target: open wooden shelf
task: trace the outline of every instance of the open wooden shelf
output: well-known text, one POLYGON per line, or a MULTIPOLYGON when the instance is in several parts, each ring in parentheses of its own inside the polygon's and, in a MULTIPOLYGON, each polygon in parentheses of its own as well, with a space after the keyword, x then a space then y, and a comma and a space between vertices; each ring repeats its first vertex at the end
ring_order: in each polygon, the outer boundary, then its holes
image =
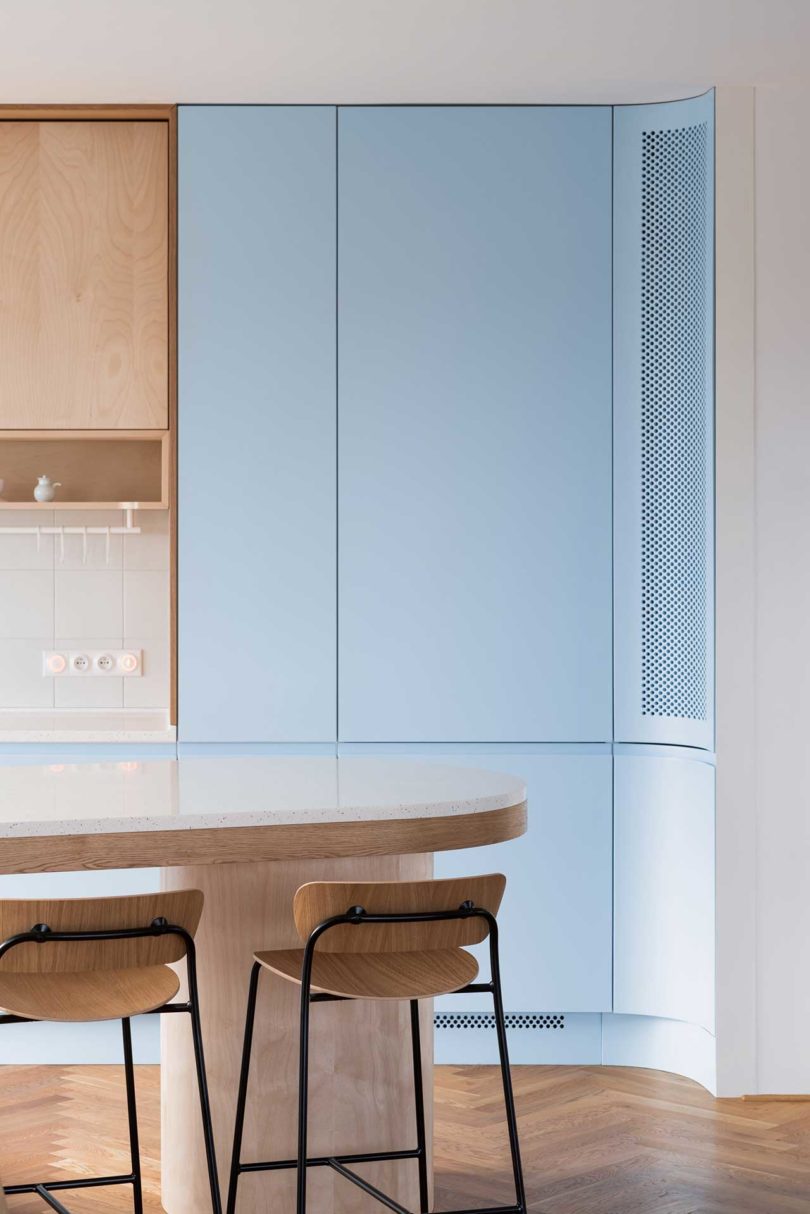
POLYGON ((0 477, 4 482, 0 510, 169 509, 169 431, 0 431, 0 477), (53 502, 39 503, 33 499, 33 489, 40 474, 46 474, 54 481, 62 482, 53 502))

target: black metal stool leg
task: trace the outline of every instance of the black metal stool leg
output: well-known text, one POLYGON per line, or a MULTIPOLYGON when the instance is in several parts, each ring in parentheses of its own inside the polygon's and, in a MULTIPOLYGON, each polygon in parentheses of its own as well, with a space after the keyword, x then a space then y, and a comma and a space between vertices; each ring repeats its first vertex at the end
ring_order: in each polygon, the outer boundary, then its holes
POLYGON ((424 1102, 419 1005, 418 1000, 410 1000, 410 1007, 414 1080, 418 1159, 420 1214, 428 1214, 429 1205, 426 1134, 425 1125, 424 1102))
POLYGON ((213 1214, 222 1214, 222 1203, 218 1177, 210 1103, 205 1066, 203 1041, 199 1014, 198 991, 196 975, 196 958, 193 942, 188 940, 186 956, 190 1012, 194 1052, 210 1191, 213 1214))
POLYGON ((492 988, 505 1107, 517 1204, 521 1211, 526 1212, 526 1198, 518 1134, 517 1121, 508 1052, 500 973, 497 926, 493 921, 490 926, 490 953, 492 988))
POLYGON ((307 1182, 307 1130, 308 1108, 308 1071, 311 962, 311 951, 308 949, 305 955, 301 989, 299 1075, 299 1109, 297 1171, 297 1214, 306 1214, 307 1182))
POLYGON ((130 1018, 122 1018, 122 1025, 124 1064, 132 1171, 133 1177, 133 1201, 135 1214, 143 1214, 142 1184, 134 1072, 131 1029, 130 1018))
POLYGON ((240 1163, 252 1044, 258 985, 261 967, 256 961, 251 970, 237 1103, 227 1202, 226 1214, 235 1214, 238 1182, 240 1174, 240 1163))

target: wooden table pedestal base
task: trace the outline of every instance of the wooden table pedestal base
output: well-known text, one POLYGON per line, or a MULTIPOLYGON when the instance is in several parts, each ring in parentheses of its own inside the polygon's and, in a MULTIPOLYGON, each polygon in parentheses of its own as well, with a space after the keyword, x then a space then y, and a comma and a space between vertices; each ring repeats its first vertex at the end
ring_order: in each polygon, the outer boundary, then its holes
MULTIPOLYGON (((201 888, 206 906, 197 938, 200 1001, 223 1203, 227 1186, 248 982, 253 950, 300 947, 292 916, 292 898, 299 885, 317 879, 423 879, 432 877, 432 855, 325 860, 211 864, 163 869, 164 889, 201 888)), ((357 1002, 314 1005, 311 1031, 309 1148, 312 1155, 410 1148, 416 1145, 408 1004, 357 1002)), ((296 1148, 299 987, 264 972, 260 982, 242 1161, 294 1157, 296 1148)), ((200 1214, 210 1208, 189 1026, 185 1016, 162 1017, 162 1141, 163 1203, 167 1214, 200 1214)), ((239 1187, 238 1214, 295 1214, 295 1175, 292 1171, 243 1175, 239 1187)), ((309 1209, 318 1214, 357 1214, 368 1207, 368 1197, 327 1168, 311 1168, 309 1209)), ((367 1165, 360 1171, 408 1208, 418 1209, 417 1167, 413 1161, 367 1165)), ((432 1123, 432 1002, 423 1002, 423 1054, 429 1142, 432 1123)))

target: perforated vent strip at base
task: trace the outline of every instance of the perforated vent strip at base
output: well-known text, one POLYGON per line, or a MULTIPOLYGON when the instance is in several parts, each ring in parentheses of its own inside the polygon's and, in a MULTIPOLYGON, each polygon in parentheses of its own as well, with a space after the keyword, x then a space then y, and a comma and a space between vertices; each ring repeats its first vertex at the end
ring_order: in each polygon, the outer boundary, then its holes
MULTIPOLYGON (((494 1014, 488 1013, 437 1013, 434 1018, 435 1029, 461 1029, 494 1030, 496 1026, 494 1014)), ((532 1030, 565 1028, 565 1016, 560 1014, 516 1013, 505 1014, 505 1022, 507 1029, 528 1029, 532 1030)))
POLYGON ((641 432, 642 664, 642 714, 705 720, 707 712, 707 429, 710 419, 706 385, 708 351, 707 326, 708 223, 707 204, 707 128, 705 123, 681 129, 642 133, 641 432))

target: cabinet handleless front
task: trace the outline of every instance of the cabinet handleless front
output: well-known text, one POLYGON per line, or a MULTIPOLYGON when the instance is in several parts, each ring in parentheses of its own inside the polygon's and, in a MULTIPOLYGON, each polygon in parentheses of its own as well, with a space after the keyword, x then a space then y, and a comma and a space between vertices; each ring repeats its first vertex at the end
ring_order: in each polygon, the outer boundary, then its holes
POLYGON ((335 110, 329 107, 180 107, 179 128, 179 736, 181 743, 323 742, 335 738, 335 110))
POLYGON ((167 429, 169 372, 169 125, 167 121, 48 121, 0 120, 0 279, 2 283, 3 322, 0 326, 0 428, 14 430, 167 429))
POLYGON ((342 741, 595 741, 611 737, 611 515, 611 113, 609 107, 342 107, 339 113, 339 504, 340 737, 342 741))

